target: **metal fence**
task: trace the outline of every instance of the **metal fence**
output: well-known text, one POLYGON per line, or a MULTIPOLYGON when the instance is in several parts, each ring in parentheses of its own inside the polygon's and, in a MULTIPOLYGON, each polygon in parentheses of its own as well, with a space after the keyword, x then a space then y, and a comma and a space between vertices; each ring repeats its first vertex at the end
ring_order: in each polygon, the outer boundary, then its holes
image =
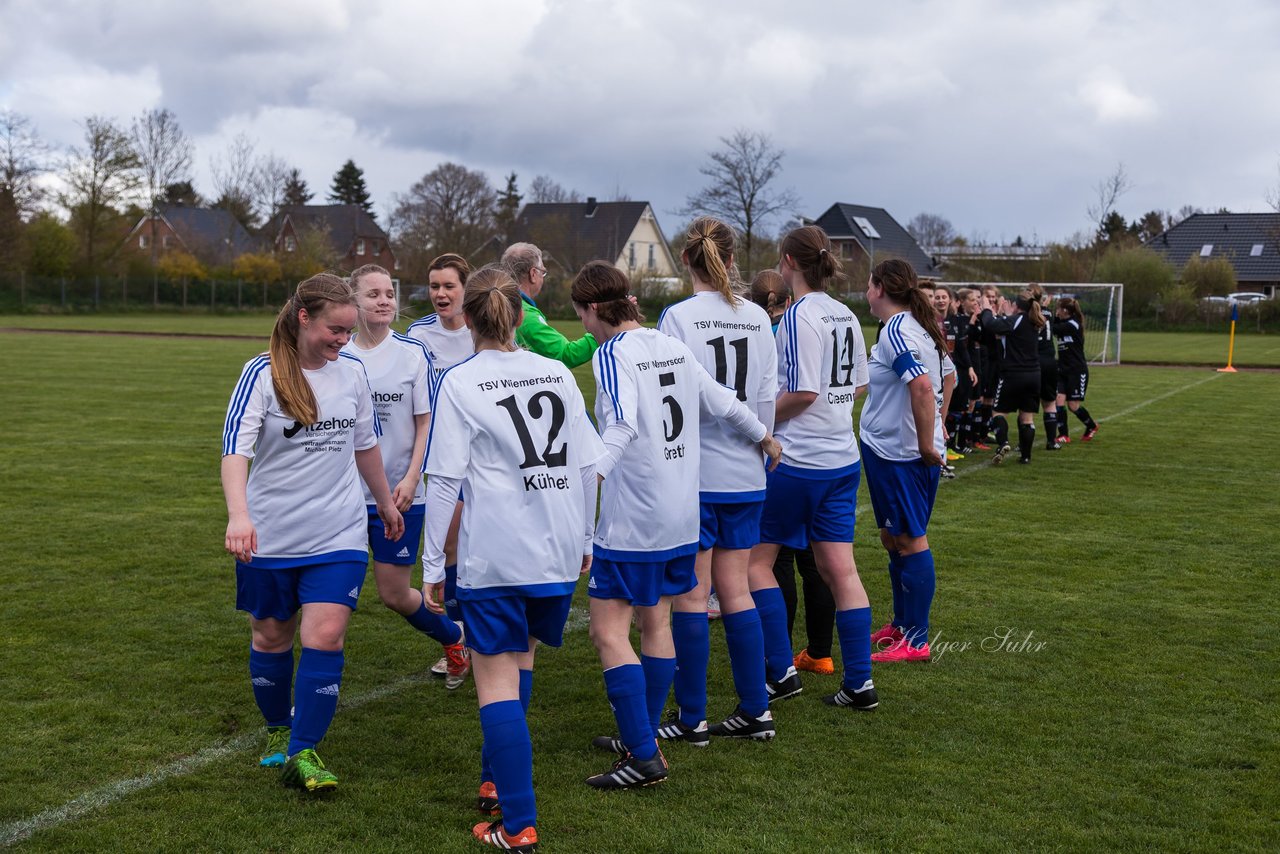
POLYGON ((0 307, 9 310, 23 310, 44 308, 78 310, 163 308, 229 310, 273 309, 281 305, 289 298, 293 286, 284 282, 265 284, 234 279, 184 280, 150 276, 102 275, 91 277, 41 277, 20 274, 0 275, 0 307))

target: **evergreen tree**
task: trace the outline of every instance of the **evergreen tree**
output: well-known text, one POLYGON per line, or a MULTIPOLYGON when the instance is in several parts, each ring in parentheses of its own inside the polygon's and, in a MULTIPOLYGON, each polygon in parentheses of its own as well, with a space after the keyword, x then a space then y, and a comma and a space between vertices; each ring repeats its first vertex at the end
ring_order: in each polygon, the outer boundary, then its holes
MULTIPOLYGON (((307 204, 315 195, 309 189, 306 181, 301 177, 300 172, 297 168, 292 168, 289 173, 284 188, 284 205, 289 206, 299 206, 307 204)), ((349 161, 349 165, 355 165, 349 161)), ((337 178, 335 175, 335 187, 337 178)))
POLYGON ((370 197, 363 176, 363 170, 356 166, 353 160, 349 159, 335 174, 327 199, 331 202, 339 204, 357 204, 373 217, 377 218, 373 212, 370 197))
POLYGON ((509 242, 511 233, 519 210, 522 197, 517 188, 517 174, 513 171, 506 179, 506 187, 497 194, 494 215, 495 224, 503 243, 509 242))

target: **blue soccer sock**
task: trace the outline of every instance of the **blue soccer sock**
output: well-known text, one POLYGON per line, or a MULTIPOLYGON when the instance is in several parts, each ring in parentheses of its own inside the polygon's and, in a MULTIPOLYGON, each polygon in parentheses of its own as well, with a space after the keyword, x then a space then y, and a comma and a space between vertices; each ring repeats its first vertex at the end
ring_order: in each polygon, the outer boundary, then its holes
POLYGON ((869 606, 861 608, 836 611, 836 625, 843 664, 843 687, 852 692, 861 689, 867 680, 871 680, 870 644, 871 610, 869 606))
POLYGON ((888 554, 889 564, 888 568, 891 582, 893 610, 892 625, 900 629, 904 626, 905 613, 904 608, 901 575, 902 568, 901 563, 901 554, 895 550, 890 550, 888 554))
MULTIPOLYGON (((533 671, 521 669, 519 673, 519 684, 520 704, 527 720, 527 714, 530 706, 533 681, 533 671)), ((493 773, 488 752, 488 743, 482 740, 481 757, 481 783, 494 781, 493 773)))
POLYGON ((764 644, 760 618, 756 609, 752 608, 741 612, 723 614, 722 619, 732 674, 742 710, 752 716, 759 716, 769 706, 765 687, 764 644))
POLYGON ((536 824, 536 809, 532 773, 532 751, 531 740, 524 712, 519 701, 507 700, 488 704, 480 708, 479 714, 484 743, 493 772, 493 781, 501 799, 504 827, 513 834, 536 824))
POLYGON ((618 726, 620 737, 630 753, 639 759, 646 760, 653 758, 657 752, 655 734, 650 724, 646 704, 645 678, 642 666, 638 664, 617 666, 603 672, 607 697, 613 709, 618 726))
POLYGON ((674 679, 675 698, 680 710, 680 719, 687 726, 696 727, 706 718, 707 684, 710 645, 709 624, 706 612, 674 612, 672 616, 672 635, 676 653, 674 679))
POLYGON ((295 680, 295 707, 294 722, 288 751, 291 756, 303 749, 315 747, 324 737, 336 711, 344 663, 343 650, 329 651, 303 647, 299 658, 295 680))
POLYGON ((677 658, 660 658, 641 654, 641 665, 644 673, 646 688, 646 707, 651 727, 656 733, 666 701, 677 673, 677 658))
POLYGON ((457 564, 445 566, 445 577, 443 591, 445 614, 448 619, 456 623, 462 621, 461 610, 457 603, 457 564))
POLYGON ((929 614, 936 587, 935 566, 931 550, 927 550, 902 557, 902 584, 904 591, 904 602, 906 609, 906 625, 902 628, 912 647, 921 647, 929 641, 929 614))
POLYGON ((789 632, 787 630, 787 616, 785 602, 779 588, 771 587, 751 592, 760 620, 764 647, 767 679, 776 682, 786 678, 788 669, 794 665, 794 659, 789 632))
POLYGON ((291 726, 291 700, 294 662, 292 649, 277 653, 261 652, 250 647, 249 668, 255 700, 268 726, 291 726))
POLYGON ((446 616, 432 612, 426 606, 424 602, 414 614, 404 616, 406 621, 414 628, 444 645, 456 644, 461 640, 462 632, 458 625, 446 616))

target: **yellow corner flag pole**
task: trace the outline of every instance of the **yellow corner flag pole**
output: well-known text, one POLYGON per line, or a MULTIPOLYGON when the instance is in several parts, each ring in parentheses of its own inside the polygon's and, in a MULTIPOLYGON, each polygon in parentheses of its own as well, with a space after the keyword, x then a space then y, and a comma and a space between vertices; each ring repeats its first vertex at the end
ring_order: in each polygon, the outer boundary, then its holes
POLYGON ((1235 331, 1238 318, 1238 304, 1232 303, 1232 309, 1228 358, 1227 365, 1223 368, 1218 369, 1218 372, 1234 373, 1238 371, 1232 365, 1233 359, 1235 331))

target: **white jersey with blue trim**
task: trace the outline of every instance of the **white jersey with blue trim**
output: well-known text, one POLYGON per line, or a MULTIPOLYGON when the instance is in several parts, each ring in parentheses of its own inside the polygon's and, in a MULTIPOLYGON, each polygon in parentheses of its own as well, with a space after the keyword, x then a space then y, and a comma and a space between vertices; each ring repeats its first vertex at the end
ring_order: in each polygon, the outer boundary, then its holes
POLYGON ((366 371, 361 361, 345 353, 318 369, 301 371, 316 397, 318 414, 316 422, 303 426, 281 410, 274 390, 269 357, 264 354, 247 363, 231 399, 224 426, 222 455, 236 454, 252 460, 247 485, 248 511, 258 536, 258 549, 248 565, 270 568, 367 559, 367 512, 354 457, 355 451, 375 447, 379 430, 366 371))
POLYGON ((406 332, 408 337, 424 344, 437 376, 444 371, 460 363, 475 353, 471 330, 464 324, 459 330, 450 330, 445 327, 438 315, 433 313, 424 317, 410 325, 406 332))
POLYGON ((812 292, 793 304, 784 314, 777 336, 779 392, 815 392, 816 398, 803 412, 776 425, 774 434, 783 447, 782 465, 803 477, 827 478, 846 473, 861 460, 851 420, 857 390, 867 384, 867 359, 864 339, 859 323, 850 309, 824 292, 812 292))
MULTIPOLYGON (((735 308, 719 292, 705 291, 668 307, 659 318, 658 330, 685 343, 702 366, 717 383, 732 390, 738 400, 744 402, 767 428, 772 428, 777 386, 777 352, 769 316, 759 305, 742 299, 735 308)), ((701 457, 699 490, 701 501, 730 503, 764 500, 765 472, 761 448, 725 423, 704 412, 700 418, 701 457)))
POLYGON ((919 460, 921 456, 908 383, 917 376, 928 376, 933 391, 934 405, 934 448, 940 455, 946 452, 941 413, 943 376, 955 370, 948 357, 941 353, 928 333, 910 313, 904 310, 888 320, 870 354, 870 388, 861 413, 860 428, 861 440, 882 459, 900 461, 919 460))
POLYGON ((458 545, 458 587, 463 598, 483 598, 485 591, 534 595, 571 591, 580 573, 587 530, 584 518, 586 509, 582 470, 595 464, 605 451, 587 416, 584 400, 571 372, 560 363, 527 351, 483 350, 443 373, 435 390, 425 470, 428 475, 461 479, 464 502, 458 545))
POLYGON ((618 561, 657 562, 697 551, 699 534, 699 471, 702 448, 695 418, 703 409, 722 419, 734 414, 758 443, 765 435, 765 428, 736 398, 732 391, 713 382, 684 343, 652 329, 643 328, 620 333, 601 345, 592 358, 597 387, 595 409, 601 434, 619 422, 635 434, 604 481, 594 543, 596 556, 618 561))
MULTIPOLYGON (((416 429, 415 416, 430 413, 430 395, 433 376, 431 361, 423 343, 391 331, 382 342, 369 349, 362 348, 358 335, 353 336, 342 351, 358 357, 364 365, 372 390, 373 404, 381 426, 380 451, 389 487, 393 489, 406 476, 412 454, 416 429)), ((420 475, 412 503, 421 505, 425 499, 424 486, 420 475)), ((361 481, 366 505, 372 507, 376 504, 368 486, 361 481)))

